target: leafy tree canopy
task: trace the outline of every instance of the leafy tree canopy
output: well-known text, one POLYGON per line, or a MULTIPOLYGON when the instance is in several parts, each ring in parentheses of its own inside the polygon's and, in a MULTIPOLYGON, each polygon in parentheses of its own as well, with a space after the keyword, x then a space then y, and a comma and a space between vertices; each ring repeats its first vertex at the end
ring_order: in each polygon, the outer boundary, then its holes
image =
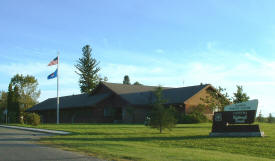
POLYGON ((3 111, 6 107, 7 109, 7 92, 3 91, 0 91, 0 111, 3 111))
POLYGON ((31 107, 37 103, 38 102, 37 100, 39 97, 41 92, 40 91, 38 88, 38 83, 37 79, 34 76, 28 75, 25 76, 17 74, 13 77, 12 76, 10 83, 12 87, 18 87, 19 99, 20 105, 21 103, 24 108, 24 110, 25 110, 30 107, 31 107))
POLYGON ((125 75, 124 77, 123 84, 125 84, 130 85, 131 83, 130 84, 130 79, 128 75, 125 75))
POLYGON ((143 85, 137 81, 132 85, 143 85))
POLYGON ((213 110, 223 111, 223 110, 225 106, 230 104, 231 103, 230 100, 228 93, 227 93, 225 88, 219 87, 217 89, 213 89, 211 88, 207 89, 208 96, 204 97, 206 98, 201 98, 202 102, 203 102, 202 105, 208 107, 210 110, 215 111, 213 110))

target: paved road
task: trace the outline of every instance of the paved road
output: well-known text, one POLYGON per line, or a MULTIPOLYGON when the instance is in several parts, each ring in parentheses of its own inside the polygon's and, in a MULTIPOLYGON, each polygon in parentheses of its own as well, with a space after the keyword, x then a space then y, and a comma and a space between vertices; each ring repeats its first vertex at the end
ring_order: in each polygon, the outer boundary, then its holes
POLYGON ((48 134, 19 130, 4 128, 0 127, 0 161, 48 161, 52 160, 57 161, 99 161, 98 159, 80 154, 73 152, 65 151, 60 149, 52 148, 54 147, 49 147, 35 143, 35 141, 42 137, 47 136, 48 134))

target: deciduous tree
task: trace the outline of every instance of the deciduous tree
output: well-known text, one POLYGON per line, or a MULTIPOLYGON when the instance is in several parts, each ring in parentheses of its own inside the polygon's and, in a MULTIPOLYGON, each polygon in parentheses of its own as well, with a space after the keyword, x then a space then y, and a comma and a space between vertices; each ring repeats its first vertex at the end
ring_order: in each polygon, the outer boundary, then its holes
POLYGON ((128 75, 125 75, 124 77, 123 84, 125 84, 130 85, 131 83, 130 84, 130 79, 128 75))
POLYGON ((7 92, 3 91, 1 91, 0 94, 0 111, 2 111, 7 108, 7 92))
POLYGON ((137 81, 132 85, 143 85, 137 81))
POLYGON ((227 93, 225 88, 219 87, 217 88, 219 89, 213 89, 211 88, 207 89, 208 96, 201 98, 202 102, 203 102, 202 105, 208 108, 213 111, 217 110, 218 111, 223 111, 223 110, 225 106, 230 104, 230 99, 228 93, 227 93))
POLYGON ((19 101, 20 105, 22 108, 21 110, 23 111, 31 107, 37 103, 38 103, 38 99, 41 93, 39 89, 38 88, 38 83, 37 79, 34 76, 28 75, 25 76, 17 74, 13 77, 12 77, 10 82, 13 87, 16 87, 17 85, 19 96, 19 101))

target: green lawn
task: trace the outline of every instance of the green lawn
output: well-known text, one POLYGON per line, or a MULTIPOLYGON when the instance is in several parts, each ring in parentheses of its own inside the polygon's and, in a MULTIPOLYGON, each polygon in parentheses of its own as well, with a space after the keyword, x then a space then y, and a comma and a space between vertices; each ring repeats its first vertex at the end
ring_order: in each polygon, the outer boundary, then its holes
POLYGON ((63 124, 57 125, 53 124, 39 125, 38 128, 61 130, 73 132, 73 134, 64 136, 54 136, 40 140, 41 142, 55 145, 62 148, 87 153, 101 158, 117 160, 138 160, 165 161, 188 160, 218 160, 216 161, 225 160, 231 161, 242 160, 246 161, 275 160, 275 124, 260 124, 261 130, 265 132, 266 137, 262 138, 258 137, 251 137, 247 138, 243 137, 239 138, 232 138, 224 137, 214 138, 208 136, 211 129, 211 124, 207 123, 205 124, 191 124, 179 125, 171 131, 166 131, 162 134, 159 134, 157 130, 146 127, 143 125, 105 124, 63 124))

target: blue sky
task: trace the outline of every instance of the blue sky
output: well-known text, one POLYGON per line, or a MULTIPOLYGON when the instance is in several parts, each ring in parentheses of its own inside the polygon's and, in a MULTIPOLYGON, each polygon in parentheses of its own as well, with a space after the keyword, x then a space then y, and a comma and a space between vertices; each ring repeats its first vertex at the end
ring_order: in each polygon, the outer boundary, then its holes
POLYGON ((147 1, 143 0, 137 0, 129 1, 125 0, 109 1, 81 0, 77 1, 69 0, 58 1, 50 0, 46 1, 32 0, 1 0, 0 5, 0 90, 6 90, 11 77, 15 74, 30 74, 35 76, 38 80, 41 93, 40 101, 56 96, 56 80, 46 80, 47 76, 56 69, 47 65, 57 54, 60 50, 60 91, 61 95, 79 94, 78 77, 75 73, 74 65, 81 56, 81 48, 88 43, 93 49, 93 56, 100 61, 101 75, 107 76, 110 82, 121 83, 124 75, 129 74, 131 82, 138 81, 143 84, 150 85, 158 85, 176 87, 195 85, 201 83, 211 83, 214 87, 221 86, 226 88, 230 95, 236 91, 236 85, 242 85, 246 93, 253 99, 259 99, 259 109, 266 115, 271 112, 275 114, 275 107, 273 91, 275 90, 275 23, 274 0, 261 1, 253 0, 234 1, 212 0, 197 1, 177 0, 170 1, 158 0, 147 1))

